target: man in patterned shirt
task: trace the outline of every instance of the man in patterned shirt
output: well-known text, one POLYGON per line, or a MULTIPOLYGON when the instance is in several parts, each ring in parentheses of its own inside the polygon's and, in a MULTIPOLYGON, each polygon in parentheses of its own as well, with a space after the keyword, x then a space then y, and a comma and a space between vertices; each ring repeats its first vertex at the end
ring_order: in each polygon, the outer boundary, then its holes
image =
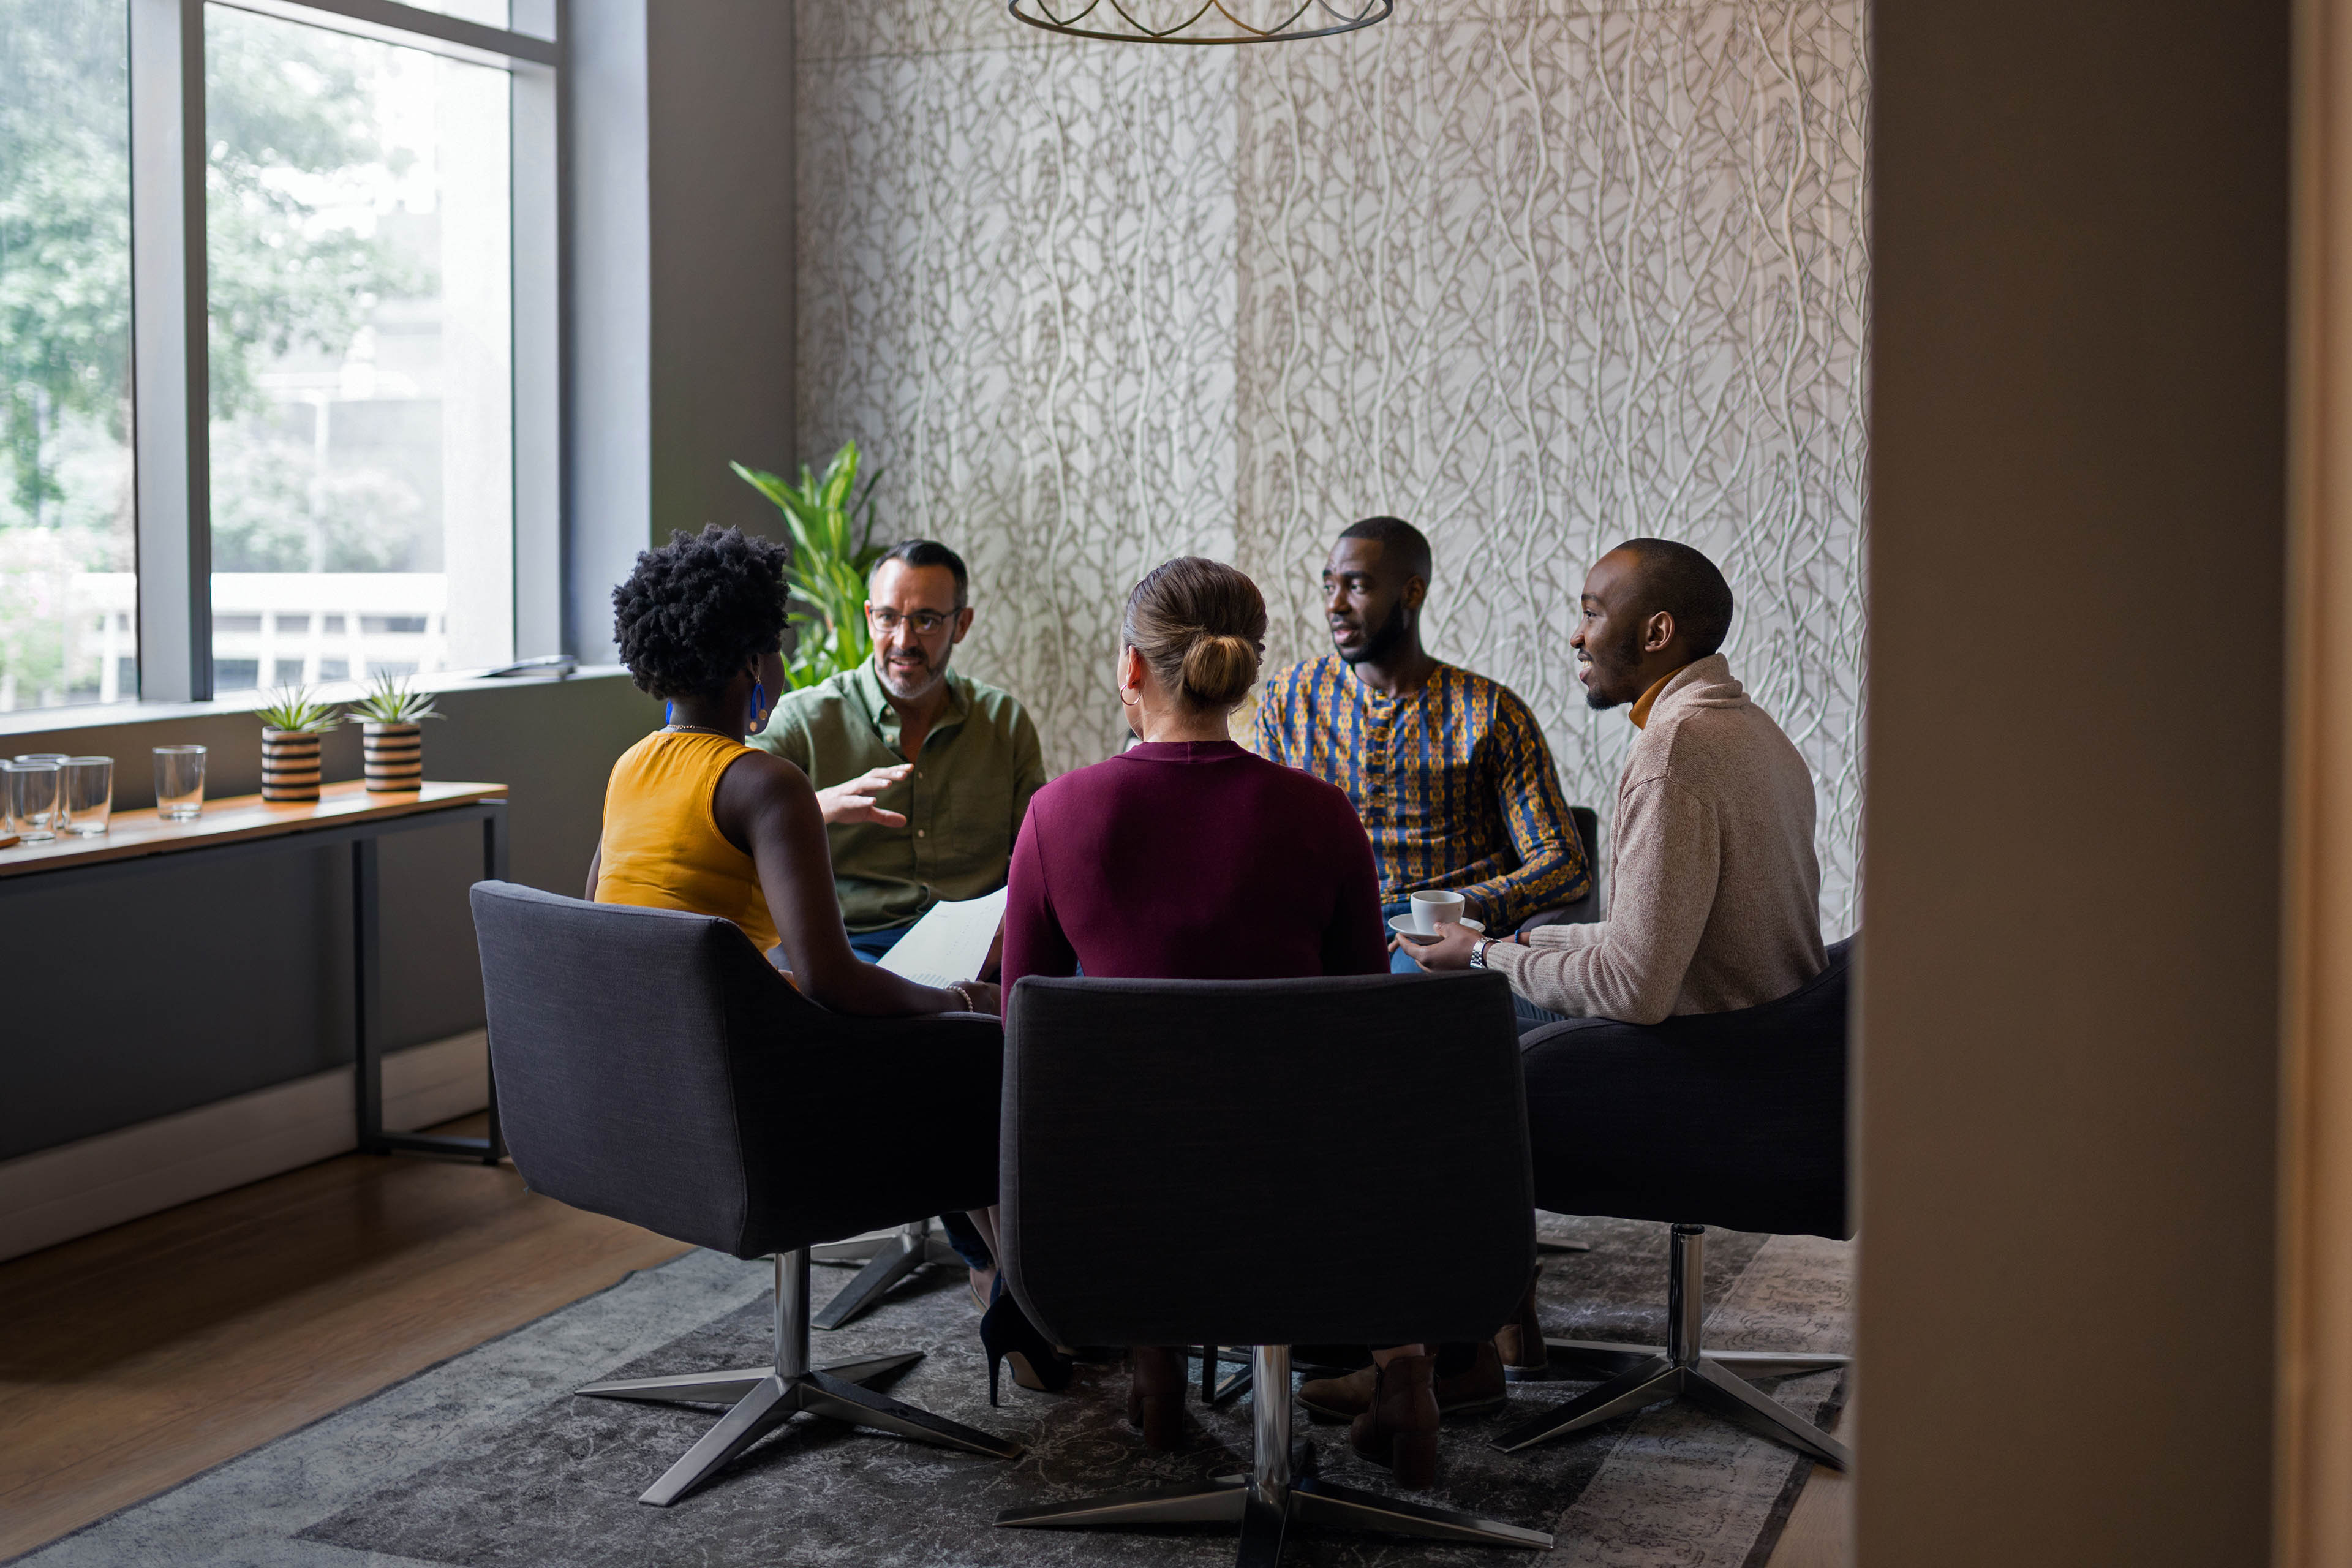
MULTIPOLYGON (((1400 519, 1375 516, 1343 531, 1322 573, 1327 615, 1337 651, 1268 679, 1256 714, 1255 748, 1264 755, 1336 784, 1353 801, 1372 841, 1389 916, 1405 911, 1412 892, 1451 889, 1465 894, 1467 913, 1501 935, 1537 911, 1573 902, 1591 889, 1591 872, 1570 820, 1547 743, 1528 705, 1500 683, 1434 660, 1421 646, 1420 617, 1432 570, 1431 548, 1421 531, 1400 519)), ((1413 961, 1400 952, 1392 965, 1412 973, 1413 961)))

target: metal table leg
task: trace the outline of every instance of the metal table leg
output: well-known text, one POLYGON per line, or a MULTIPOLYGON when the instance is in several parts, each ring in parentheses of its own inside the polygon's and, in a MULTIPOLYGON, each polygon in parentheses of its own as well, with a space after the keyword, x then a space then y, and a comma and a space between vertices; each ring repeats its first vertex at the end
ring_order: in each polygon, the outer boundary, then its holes
POLYGON ((357 1143, 362 1152, 384 1152, 382 1119, 381 1050, 381 962, 378 842, 373 837, 361 837, 352 843, 352 883, 353 901, 355 1026, 357 1143))
MULTIPOLYGON (((383 1049, 379 842, 373 834, 352 840, 357 1142, 361 1152, 422 1153, 467 1156, 495 1166, 507 1153, 499 1131, 494 1073, 488 1087, 488 1130, 487 1138, 385 1131, 383 1126, 382 1055, 383 1049)), ((486 802, 481 808, 485 879, 504 880, 508 863, 506 807, 504 802, 486 802)))

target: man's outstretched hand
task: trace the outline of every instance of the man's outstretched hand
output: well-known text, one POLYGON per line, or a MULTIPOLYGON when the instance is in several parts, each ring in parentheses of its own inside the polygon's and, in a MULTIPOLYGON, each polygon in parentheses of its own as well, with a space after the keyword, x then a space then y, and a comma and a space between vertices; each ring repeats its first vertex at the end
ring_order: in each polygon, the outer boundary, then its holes
POLYGON ((870 824, 889 827, 906 826, 908 818, 875 804, 875 796, 907 778, 912 764, 903 763, 872 770, 858 778, 815 792, 824 822, 829 826, 870 824))

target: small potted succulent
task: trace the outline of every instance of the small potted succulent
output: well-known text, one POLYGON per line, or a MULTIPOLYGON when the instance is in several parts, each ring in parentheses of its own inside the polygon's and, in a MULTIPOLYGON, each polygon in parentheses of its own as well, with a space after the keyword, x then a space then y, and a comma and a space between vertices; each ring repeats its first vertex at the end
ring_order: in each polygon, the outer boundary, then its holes
POLYGON ((316 802, 320 796, 320 746, 323 734, 341 723, 342 714, 333 704, 315 700, 309 686, 283 688, 257 713, 263 724, 263 799, 273 802, 316 802))
POLYGON ((362 720, 363 772, 368 793, 415 792, 423 784, 421 721, 441 718, 430 695, 414 691, 406 679, 379 674, 364 697, 351 704, 351 711, 362 720))

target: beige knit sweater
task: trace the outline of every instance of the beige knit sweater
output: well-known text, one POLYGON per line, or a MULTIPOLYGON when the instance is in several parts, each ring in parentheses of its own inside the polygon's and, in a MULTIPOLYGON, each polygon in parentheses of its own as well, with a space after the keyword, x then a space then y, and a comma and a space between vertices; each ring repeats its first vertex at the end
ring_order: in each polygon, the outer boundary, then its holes
POLYGON ((1813 846, 1815 796, 1808 768, 1778 724, 1749 700, 1720 654, 1688 664, 1669 679, 1630 749, 1616 799, 1608 920, 1595 923, 1550 925, 1529 932, 1529 945, 1498 942, 1486 949, 1487 962, 1529 1001, 1563 1014, 1651 1024, 1674 1015, 1738 1010, 1784 996, 1821 972, 1827 963, 1818 917, 1819 869, 1813 846))

